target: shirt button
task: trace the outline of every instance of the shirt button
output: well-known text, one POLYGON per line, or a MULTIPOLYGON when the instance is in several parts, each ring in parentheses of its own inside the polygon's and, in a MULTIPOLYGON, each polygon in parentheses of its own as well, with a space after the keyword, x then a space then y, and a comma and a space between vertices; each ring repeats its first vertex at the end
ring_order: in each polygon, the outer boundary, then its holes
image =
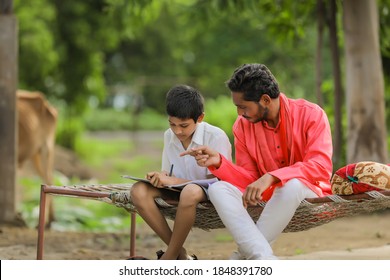
POLYGON ((278 144, 277 148, 279 149, 280 147, 278 144))
POLYGON ((280 162, 283 164, 286 162, 282 161, 280 162))

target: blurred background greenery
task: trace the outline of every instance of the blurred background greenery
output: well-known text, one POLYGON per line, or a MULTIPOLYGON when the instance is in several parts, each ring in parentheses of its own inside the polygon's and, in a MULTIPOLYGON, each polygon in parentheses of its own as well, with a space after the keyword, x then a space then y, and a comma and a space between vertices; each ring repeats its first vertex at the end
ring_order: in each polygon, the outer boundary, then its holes
MULTIPOLYGON (((19 22, 19 88, 43 92, 60 113, 57 135, 57 144, 72 150, 91 168, 99 168, 105 165, 107 158, 116 159, 105 178, 99 178, 99 183, 116 181, 122 174, 130 171, 135 175, 142 175, 148 170, 159 169, 160 157, 151 159, 140 154, 129 160, 120 159, 120 155, 127 152, 137 152, 133 142, 114 139, 98 139, 88 136, 88 132, 107 131, 161 131, 167 128, 164 103, 166 91, 175 84, 185 83, 200 89, 206 100, 206 121, 224 129, 232 140, 231 127, 236 117, 236 112, 224 83, 236 67, 244 63, 264 63, 272 70, 280 85, 281 91, 294 98, 304 98, 317 103, 315 88, 315 66, 317 37, 316 8, 317 0, 296 1, 178 0, 86 0, 82 1, 38 0, 30 1, 14 0, 14 10, 19 22)), ((95 229, 116 229, 127 225, 117 217, 129 218, 122 210, 111 207, 100 208, 101 204, 94 202, 83 208, 85 202, 77 201, 71 202, 75 207, 68 207, 70 202, 57 198, 58 204, 57 214, 64 224, 95 229), (104 213, 108 219, 87 219, 104 213)), ((323 106, 334 128, 334 93, 329 36, 324 36, 322 59, 322 89, 323 106)), ((381 38, 381 52, 387 93, 390 71, 389 0, 382 0, 378 2, 381 38)), ((39 179, 21 178, 21 183, 26 189, 26 202, 23 206, 23 215, 33 222, 37 215, 37 202, 39 198, 33 186, 39 185, 39 179)), ((57 174, 56 179, 58 184, 79 182, 78 178, 64 178, 57 174)), ((345 163, 345 145, 342 151, 337 167, 345 163)), ((390 103, 390 96, 386 93, 386 104, 390 103)), ((341 27, 341 17, 339 12, 337 21, 341 27)), ((341 10, 341 1, 335 1, 341 10)), ((343 46, 342 38, 339 43, 340 50, 343 46)), ((388 110, 386 124, 390 123, 388 110)), ((343 129, 347 123, 343 117, 343 129)))

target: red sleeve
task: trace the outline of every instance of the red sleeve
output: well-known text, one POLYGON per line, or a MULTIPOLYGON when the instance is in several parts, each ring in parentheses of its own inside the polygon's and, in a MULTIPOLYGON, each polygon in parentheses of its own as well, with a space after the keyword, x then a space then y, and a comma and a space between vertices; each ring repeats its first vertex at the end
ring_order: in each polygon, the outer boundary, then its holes
POLYGON ((221 155, 221 164, 219 168, 209 167, 209 169, 215 176, 224 181, 226 181, 242 189, 245 189, 247 185, 257 180, 260 176, 255 160, 251 157, 246 147, 245 128, 240 120, 242 117, 238 117, 233 127, 234 140, 236 160, 237 165, 233 163, 221 155))

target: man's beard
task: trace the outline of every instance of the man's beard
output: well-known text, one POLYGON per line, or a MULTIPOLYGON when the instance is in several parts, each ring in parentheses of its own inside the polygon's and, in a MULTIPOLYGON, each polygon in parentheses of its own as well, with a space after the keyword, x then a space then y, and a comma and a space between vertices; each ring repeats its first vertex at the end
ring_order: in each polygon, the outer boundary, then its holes
MULTIPOLYGON (((266 121, 269 113, 269 110, 266 106, 264 109, 264 112, 262 116, 258 118, 253 121, 250 122, 256 123, 264 121, 266 121)), ((260 112, 260 108, 264 108, 259 104, 258 103, 259 110, 260 112)))

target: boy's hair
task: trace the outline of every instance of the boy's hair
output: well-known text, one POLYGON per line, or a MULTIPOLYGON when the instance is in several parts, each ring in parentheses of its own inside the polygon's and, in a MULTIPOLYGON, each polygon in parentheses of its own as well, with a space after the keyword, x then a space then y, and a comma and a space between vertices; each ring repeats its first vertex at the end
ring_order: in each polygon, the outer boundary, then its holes
POLYGON ((167 92, 166 99, 166 111, 168 115, 172 117, 176 117, 180 119, 193 119, 195 123, 204 111, 204 101, 203 97, 199 91, 187 85, 176 85, 167 92))
POLYGON ((280 92, 278 84, 275 78, 269 69, 265 65, 261 64, 243 64, 235 70, 232 76, 226 83, 229 89, 233 92, 239 92, 244 94, 243 99, 247 101, 253 101, 258 102, 263 94, 267 94, 272 98, 276 98, 279 96, 280 92))

